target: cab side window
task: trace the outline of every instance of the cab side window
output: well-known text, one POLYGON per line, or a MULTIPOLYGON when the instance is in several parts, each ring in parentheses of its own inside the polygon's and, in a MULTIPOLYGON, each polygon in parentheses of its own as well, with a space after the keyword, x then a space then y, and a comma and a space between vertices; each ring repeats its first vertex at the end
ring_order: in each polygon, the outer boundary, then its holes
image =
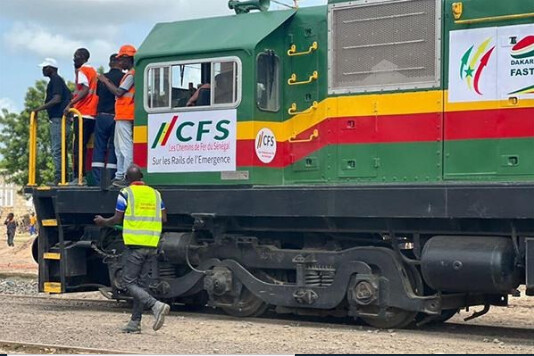
POLYGON ((210 60, 158 64, 150 65, 146 72, 145 107, 149 112, 174 111, 185 110, 197 107, 236 107, 240 100, 240 61, 236 58, 230 57, 230 59, 210 60))
POLYGON ((275 112, 279 110, 280 106, 280 92, 279 88, 280 78, 280 70, 279 59, 272 50, 261 54, 257 58, 257 90, 256 99, 257 105, 260 110, 271 111, 275 112))

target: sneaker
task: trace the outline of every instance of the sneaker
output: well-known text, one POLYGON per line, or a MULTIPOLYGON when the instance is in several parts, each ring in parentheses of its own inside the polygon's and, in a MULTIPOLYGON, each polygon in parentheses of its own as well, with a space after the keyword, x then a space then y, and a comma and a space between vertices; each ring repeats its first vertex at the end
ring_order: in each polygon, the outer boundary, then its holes
POLYGON ((155 321, 153 325, 153 330, 157 331, 158 330, 162 327, 164 323, 165 315, 169 314, 170 310, 170 306, 167 304, 157 301, 152 308, 153 313, 155 318, 155 321))
POLYGON ((112 186, 120 188, 124 188, 128 186, 128 182, 125 180, 116 180, 112 182, 112 186))
POLYGON ((124 333, 140 333, 141 331, 140 321, 136 321, 130 320, 127 325, 120 329, 124 333))

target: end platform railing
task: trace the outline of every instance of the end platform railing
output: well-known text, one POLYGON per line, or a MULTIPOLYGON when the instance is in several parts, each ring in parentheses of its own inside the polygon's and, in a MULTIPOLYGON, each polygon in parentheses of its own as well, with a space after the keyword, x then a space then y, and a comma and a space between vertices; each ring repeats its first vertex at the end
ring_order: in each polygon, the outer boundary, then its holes
MULTIPOLYGON (((30 116, 29 152, 28 187, 36 187, 37 151, 37 132, 38 124, 36 116, 33 111, 30 116)), ((68 111, 78 117, 78 132, 73 134, 78 135, 78 185, 83 185, 83 118, 81 113, 76 109, 72 108, 68 111)), ((66 180, 66 161, 67 157, 66 142, 66 134, 67 116, 63 115, 61 123, 61 180, 59 183, 60 186, 64 186, 68 184, 66 180)))

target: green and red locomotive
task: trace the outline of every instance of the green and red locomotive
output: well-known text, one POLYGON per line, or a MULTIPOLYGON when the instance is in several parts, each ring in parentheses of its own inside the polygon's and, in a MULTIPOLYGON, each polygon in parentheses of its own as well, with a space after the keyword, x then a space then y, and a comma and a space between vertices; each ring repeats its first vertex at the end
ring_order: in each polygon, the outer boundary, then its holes
MULTIPOLYGON (((270 308, 280 313, 350 315, 378 327, 390 328, 445 320, 462 308, 480 305, 484 314, 491 305, 507 305, 508 295, 518 293, 517 287, 526 284, 526 294, 534 295, 534 25, 534 2, 519 0, 383 0, 329 1, 327 5, 281 11, 267 11, 268 1, 228 2, 236 15, 155 25, 135 56, 136 82, 134 137, 134 161, 144 169, 146 182, 160 190, 170 216, 161 239, 159 261, 151 271, 149 287, 158 298, 194 305, 208 303, 236 316, 258 315, 270 308)), ((118 231, 94 227, 92 220, 95 214, 113 214, 118 191, 89 187, 42 187, 31 188, 42 228, 35 253, 39 263, 39 289, 44 292, 72 292, 102 288, 113 298, 126 298, 120 284, 122 243, 118 231)))

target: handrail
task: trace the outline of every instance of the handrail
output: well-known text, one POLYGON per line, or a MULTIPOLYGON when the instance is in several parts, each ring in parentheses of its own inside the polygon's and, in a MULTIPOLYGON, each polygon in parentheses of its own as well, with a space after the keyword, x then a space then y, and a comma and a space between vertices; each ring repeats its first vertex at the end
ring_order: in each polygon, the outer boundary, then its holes
POLYGON ((318 108, 318 102, 316 101, 314 101, 310 107, 302 111, 297 111, 297 105, 296 103, 292 103, 291 107, 288 110, 288 114, 291 115, 295 115, 307 113, 318 108))
POLYGON ((301 143, 310 142, 319 137, 319 133, 318 129, 314 129, 313 133, 308 137, 310 138, 302 139, 296 139, 296 135, 290 137, 288 141, 291 143, 301 143))
POLYGON ((297 52, 297 49, 295 44, 292 44, 290 48, 287 52, 287 55, 290 56, 299 56, 311 54, 314 51, 318 49, 318 43, 315 41, 314 41, 307 51, 297 52))
POLYGON ((288 80, 288 85, 297 85, 308 84, 318 79, 318 72, 316 71, 315 70, 311 76, 310 76, 308 80, 302 81, 297 81, 297 76, 294 72, 288 80))
POLYGON ((534 18, 534 13, 525 13, 523 14, 517 14, 497 16, 480 18, 460 20, 455 20, 454 23, 457 24, 474 24, 488 22, 496 22, 510 20, 515 19, 513 20, 529 18, 534 18))
MULTIPOLYGON (((37 144, 37 127, 38 125, 35 112, 31 112, 30 119, 29 146, 28 175, 28 186, 36 186, 37 144)), ((83 118, 81 113, 77 109, 71 108, 68 112, 75 114, 78 118, 79 127, 78 134, 78 148, 79 152, 78 159, 78 185, 83 185, 83 118)), ((61 180, 58 185, 67 185, 66 178, 66 115, 63 115, 61 123, 61 180)))
MULTIPOLYGON (((78 117, 78 181, 78 185, 83 185, 83 117, 81 113, 77 109, 71 108, 68 113, 72 113, 78 117)), ((67 185, 66 178, 66 115, 63 115, 61 125, 61 181, 58 185, 67 185)))
POLYGON ((29 142, 29 148, 28 171, 28 186, 36 186, 36 151, 37 129, 37 122, 35 112, 32 111, 30 115, 30 119, 29 142))

